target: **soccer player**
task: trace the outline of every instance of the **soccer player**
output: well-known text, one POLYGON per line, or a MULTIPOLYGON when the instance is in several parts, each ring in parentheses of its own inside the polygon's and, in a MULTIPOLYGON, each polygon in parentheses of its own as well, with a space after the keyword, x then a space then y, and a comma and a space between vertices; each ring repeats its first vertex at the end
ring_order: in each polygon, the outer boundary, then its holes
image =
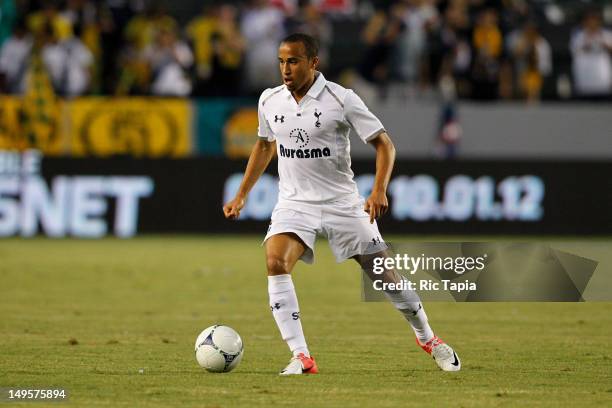
MULTIPOLYGON (((302 328, 297 296, 290 274, 298 259, 311 264, 314 259, 314 246, 317 233, 327 238, 337 261, 355 259, 367 272, 374 256, 384 256, 387 247, 381 237, 375 220, 385 213, 388 207, 386 192, 395 158, 395 149, 383 126, 354 92, 326 79, 318 70, 317 41, 305 34, 291 34, 280 43, 278 58, 283 85, 262 92, 258 105, 259 124, 257 141, 250 156, 243 179, 236 196, 223 207, 225 218, 237 219, 249 192, 268 165, 276 152, 278 157, 279 200, 273 212, 270 226, 264 239, 267 264, 270 308, 283 338, 294 355, 280 375, 318 373, 318 367, 307 346, 302 328), (366 199, 359 196, 351 168, 349 135, 351 127, 363 142, 372 144, 376 151, 376 175, 371 195, 366 199)), ((418 296, 414 291, 385 291, 385 294, 411 325, 420 346, 431 355, 442 370, 457 372, 460 368, 460 361, 453 349, 434 335, 418 296)))

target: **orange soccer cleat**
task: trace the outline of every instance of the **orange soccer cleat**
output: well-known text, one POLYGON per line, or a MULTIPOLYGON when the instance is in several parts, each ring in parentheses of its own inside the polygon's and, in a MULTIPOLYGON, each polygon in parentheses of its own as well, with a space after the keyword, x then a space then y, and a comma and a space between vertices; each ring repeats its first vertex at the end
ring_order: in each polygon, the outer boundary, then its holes
POLYGON ((459 371, 461 368, 461 363, 457 355, 453 349, 442 340, 435 335, 431 340, 424 344, 421 344, 417 338, 416 340, 417 344, 426 352, 431 355, 439 367, 444 371, 459 371))
POLYGON ((280 375, 288 375, 311 374, 318 374, 318 368, 316 362, 312 356, 307 357, 302 353, 297 354, 299 355, 293 357, 290 361, 288 365, 280 372, 280 375))

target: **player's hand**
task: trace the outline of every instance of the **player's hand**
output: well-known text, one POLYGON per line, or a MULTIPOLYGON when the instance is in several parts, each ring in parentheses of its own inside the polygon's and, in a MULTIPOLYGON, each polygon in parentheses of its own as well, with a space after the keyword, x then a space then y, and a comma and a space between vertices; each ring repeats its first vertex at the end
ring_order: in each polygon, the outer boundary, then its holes
POLYGON ((373 191, 366 201, 364 207, 364 211, 370 214, 370 223, 373 223, 375 219, 377 219, 387 212, 388 208, 388 200, 386 194, 383 192, 377 192, 373 191))
POLYGON ((241 211, 245 204, 245 199, 241 197, 236 197, 223 206, 223 211, 226 218, 231 219, 237 219, 239 216, 241 211))

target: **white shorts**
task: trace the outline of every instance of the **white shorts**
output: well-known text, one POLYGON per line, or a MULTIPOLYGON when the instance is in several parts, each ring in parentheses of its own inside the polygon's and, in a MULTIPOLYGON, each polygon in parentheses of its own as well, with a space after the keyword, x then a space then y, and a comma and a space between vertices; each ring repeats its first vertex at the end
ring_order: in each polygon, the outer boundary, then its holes
POLYGON ((365 201, 361 196, 342 199, 324 204, 313 204, 290 201, 279 201, 273 211, 269 228, 263 242, 274 235, 288 232, 295 233, 308 247, 300 259, 309 264, 314 262, 314 247, 317 234, 326 237, 337 262, 341 262, 356 255, 370 254, 379 252, 388 248, 379 232, 376 221, 372 225, 369 220, 369 214, 363 210, 365 201))

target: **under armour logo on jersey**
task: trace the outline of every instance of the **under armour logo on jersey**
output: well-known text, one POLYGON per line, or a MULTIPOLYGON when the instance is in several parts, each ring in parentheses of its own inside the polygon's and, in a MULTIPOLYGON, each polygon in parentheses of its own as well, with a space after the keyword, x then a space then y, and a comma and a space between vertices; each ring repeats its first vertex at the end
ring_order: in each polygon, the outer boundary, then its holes
POLYGON ((275 304, 270 306, 271 310, 271 311, 278 310, 281 308, 281 304, 279 303, 273 303, 275 304))
POLYGON ((372 237, 372 241, 374 245, 380 244, 381 242, 380 237, 374 237, 373 239, 372 237))
POLYGON ((279 120, 282 123, 284 123, 284 117, 285 119, 284 115, 281 115, 280 117, 277 115, 275 115, 274 121, 276 124, 279 120))
POLYGON ((317 111, 315 108, 314 116, 316 117, 316 118, 315 126, 320 129, 321 123, 319 119, 322 113, 317 111))

